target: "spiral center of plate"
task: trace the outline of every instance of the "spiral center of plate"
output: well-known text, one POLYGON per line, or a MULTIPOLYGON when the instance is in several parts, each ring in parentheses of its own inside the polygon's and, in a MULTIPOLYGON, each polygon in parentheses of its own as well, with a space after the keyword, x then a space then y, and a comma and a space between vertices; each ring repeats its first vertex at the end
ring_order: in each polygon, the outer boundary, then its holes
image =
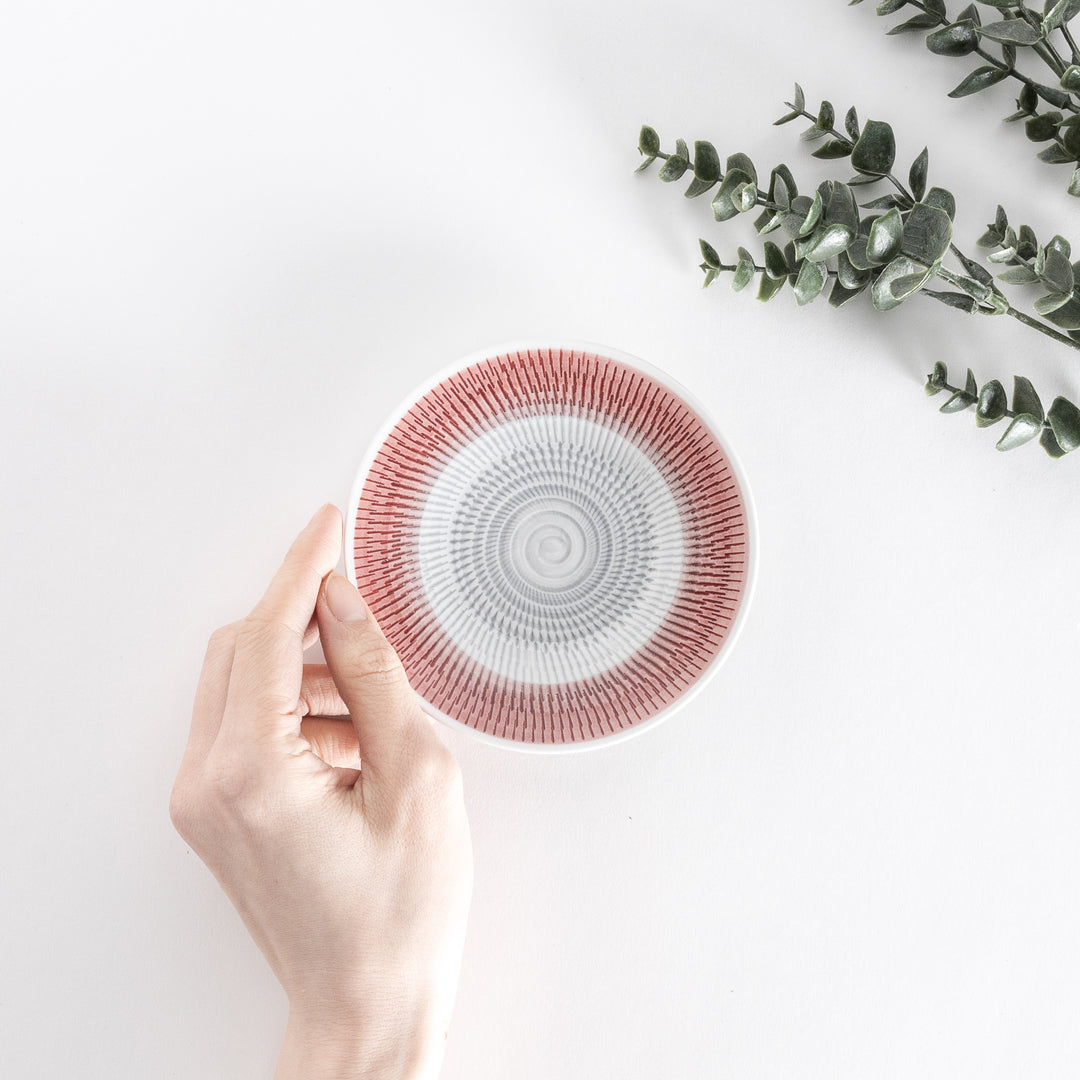
POLYGON ((611 669, 644 648, 669 612, 681 579, 683 556, 682 523, 669 487, 648 457, 625 437, 598 422, 570 415, 541 415, 505 422, 479 435, 447 460, 426 497, 418 535, 418 561, 427 599, 433 613, 461 651, 496 673, 523 682, 553 684, 579 681, 611 669))
POLYGON ((513 530, 509 545, 511 563, 524 581, 538 589, 554 589, 572 587, 586 578, 596 560, 596 551, 590 549, 585 528, 571 506, 556 509, 550 508, 534 510, 525 515, 513 530))

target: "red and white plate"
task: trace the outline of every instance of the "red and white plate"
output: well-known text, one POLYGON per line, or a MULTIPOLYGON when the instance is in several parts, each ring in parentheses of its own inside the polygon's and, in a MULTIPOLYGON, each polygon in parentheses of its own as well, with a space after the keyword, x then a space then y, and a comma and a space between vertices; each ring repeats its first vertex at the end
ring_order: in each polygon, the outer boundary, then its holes
POLYGON ((359 472, 351 501, 352 552, 350 573, 395 648, 427 712, 488 739, 527 750, 566 750, 608 743, 657 723, 704 684, 730 650, 745 615, 756 570, 756 538, 749 493, 736 462, 699 406, 666 375, 634 358, 604 347, 501 347, 471 356, 418 390, 377 436, 359 472))

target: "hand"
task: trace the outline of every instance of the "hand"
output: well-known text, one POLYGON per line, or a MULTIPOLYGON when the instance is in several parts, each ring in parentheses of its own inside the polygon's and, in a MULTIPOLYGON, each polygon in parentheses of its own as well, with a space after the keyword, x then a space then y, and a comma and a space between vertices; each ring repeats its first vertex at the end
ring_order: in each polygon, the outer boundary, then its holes
POLYGON ((471 891, 472 855, 459 769, 411 690, 399 660, 349 580, 332 572, 341 550, 341 519, 336 507, 323 506, 295 541, 263 598, 248 617, 212 634, 196 695, 190 737, 169 805, 173 823, 221 883, 284 988, 291 1008, 276 1077, 391 1077, 395 1079, 437 1076, 455 993, 471 891), (302 652, 319 639, 327 666, 304 665, 302 652))

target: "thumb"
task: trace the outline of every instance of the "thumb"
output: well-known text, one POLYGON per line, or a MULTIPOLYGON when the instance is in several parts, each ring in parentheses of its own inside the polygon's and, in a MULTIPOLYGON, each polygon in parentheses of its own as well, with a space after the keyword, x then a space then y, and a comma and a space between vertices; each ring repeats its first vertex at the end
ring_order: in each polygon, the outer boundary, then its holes
POLYGON ((364 781, 387 779, 390 784, 398 784, 427 748, 432 739, 437 738, 412 689, 398 655, 375 622, 356 588, 343 576, 335 572, 325 578, 316 606, 320 640, 327 666, 356 729, 364 781))

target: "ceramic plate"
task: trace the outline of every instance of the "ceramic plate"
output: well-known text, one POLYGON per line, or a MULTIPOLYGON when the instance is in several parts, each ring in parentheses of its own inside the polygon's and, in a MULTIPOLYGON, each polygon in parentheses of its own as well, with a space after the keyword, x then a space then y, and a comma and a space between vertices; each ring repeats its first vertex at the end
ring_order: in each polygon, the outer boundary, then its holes
POLYGON ((729 449, 689 395, 655 368, 615 350, 588 347, 504 347, 471 356, 416 391, 374 441, 358 474, 351 505, 351 574, 406 668, 412 684, 429 713, 503 745, 539 750, 574 749, 608 743, 656 723, 701 687, 730 649, 747 607, 756 560, 750 494, 729 449))

